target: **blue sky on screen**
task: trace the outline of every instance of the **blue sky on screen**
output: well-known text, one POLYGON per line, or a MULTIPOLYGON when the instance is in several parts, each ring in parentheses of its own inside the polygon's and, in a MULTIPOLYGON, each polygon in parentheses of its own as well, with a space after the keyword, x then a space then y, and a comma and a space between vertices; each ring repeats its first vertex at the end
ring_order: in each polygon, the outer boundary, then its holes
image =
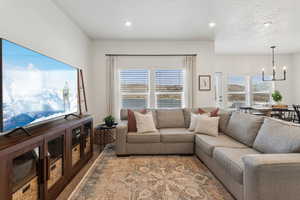
POLYGON ((11 67, 12 66, 24 67, 31 63, 37 68, 45 70, 73 70, 75 69, 68 65, 50 58, 28 49, 24 48, 6 40, 3 40, 3 47, 4 51, 3 52, 4 64, 11 67))

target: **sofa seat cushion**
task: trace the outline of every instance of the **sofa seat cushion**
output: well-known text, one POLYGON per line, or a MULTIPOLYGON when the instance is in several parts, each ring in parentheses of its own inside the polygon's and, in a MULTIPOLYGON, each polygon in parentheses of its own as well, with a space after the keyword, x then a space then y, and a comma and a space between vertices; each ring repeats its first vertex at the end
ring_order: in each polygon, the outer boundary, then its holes
POLYGON ((251 148, 242 148, 240 149, 234 148, 218 147, 216 148, 215 148, 213 153, 213 157, 218 164, 224 169, 237 181, 241 184, 243 184, 243 177, 244 165, 242 159, 243 156, 254 154, 259 154, 261 153, 251 148))
POLYGON ((254 142, 253 147, 257 150, 264 153, 300 153, 300 126, 293 123, 271 118, 266 118, 254 142))
POLYGON ((257 116, 245 113, 239 112, 234 112, 230 118, 227 128, 225 133, 230 136, 242 143, 247 145, 248 146, 252 147, 252 146, 265 117, 259 116, 257 116))
POLYGON ((170 143, 193 143, 194 141, 194 133, 189 131, 188 129, 184 128, 164 128, 159 130, 161 134, 161 142, 170 143))
POLYGON ((160 141, 160 133, 157 131, 153 132, 142 133, 132 132, 128 132, 127 137, 127 142, 130 143, 159 143, 160 141))
POLYGON ((209 156, 212 157, 213 151, 215 147, 222 147, 241 148, 247 148, 247 146, 235 140, 228 136, 224 135, 220 135, 216 137, 207 135, 197 134, 195 137, 196 145, 205 153, 209 156))

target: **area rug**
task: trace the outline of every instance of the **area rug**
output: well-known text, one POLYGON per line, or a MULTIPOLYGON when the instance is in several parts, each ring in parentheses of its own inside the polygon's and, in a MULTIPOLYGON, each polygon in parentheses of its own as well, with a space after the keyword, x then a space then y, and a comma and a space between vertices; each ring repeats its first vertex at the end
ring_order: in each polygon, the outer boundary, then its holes
POLYGON ((69 198, 71 200, 232 200, 234 199, 200 161, 194 156, 140 156, 118 157, 115 155, 113 149, 106 148, 100 157, 96 160, 94 164, 69 198))

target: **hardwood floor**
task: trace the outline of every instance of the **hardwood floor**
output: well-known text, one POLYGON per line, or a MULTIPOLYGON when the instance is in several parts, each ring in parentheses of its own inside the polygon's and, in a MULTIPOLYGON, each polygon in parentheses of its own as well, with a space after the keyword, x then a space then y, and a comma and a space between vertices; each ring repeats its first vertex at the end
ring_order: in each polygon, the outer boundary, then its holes
POLYGON ((72 180, 67 186, 60 194, 57 198, 57 200, 67 200, 71 194, 75 189, 87 172, 93 164, 96 159, 100 156, 99 150, 99 146, 98 145, 94 145, 94 153, 92 159, 87 163, 85 167, 82 168, 79 172, 72 180))

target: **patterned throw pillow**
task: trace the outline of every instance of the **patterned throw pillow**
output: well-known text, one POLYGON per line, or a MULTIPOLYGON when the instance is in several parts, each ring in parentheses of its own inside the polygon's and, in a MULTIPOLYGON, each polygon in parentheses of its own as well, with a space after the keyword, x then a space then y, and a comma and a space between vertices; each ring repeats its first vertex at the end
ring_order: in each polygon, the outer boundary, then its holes
MULTIPOLYGON (((133 112, 132 110, 128 109, 128 132, 137 132, 137 128, 136 119, 134 114, 134 110, 133 112)), ((144 114, 148 111, 145 109, 143 109, 141 110, 137 111, 141 113, 144 114)))
POLYGON ((200 115, 197 119, 197 124, 195 130, 196 133, 207 134, 205 135, 216 136, 214 137, 218 136, 219 132, 218 131, 219 117, 209 117, 204 115, 200 115))
POLYGON ((134 113, 136 120, 137 132, 140 133, 154 132, 157 131, 155 125, 154 121, 153 120, 152 112, 149 112, 145 114, 142 114, 138 112, 134 112, 134 113))

